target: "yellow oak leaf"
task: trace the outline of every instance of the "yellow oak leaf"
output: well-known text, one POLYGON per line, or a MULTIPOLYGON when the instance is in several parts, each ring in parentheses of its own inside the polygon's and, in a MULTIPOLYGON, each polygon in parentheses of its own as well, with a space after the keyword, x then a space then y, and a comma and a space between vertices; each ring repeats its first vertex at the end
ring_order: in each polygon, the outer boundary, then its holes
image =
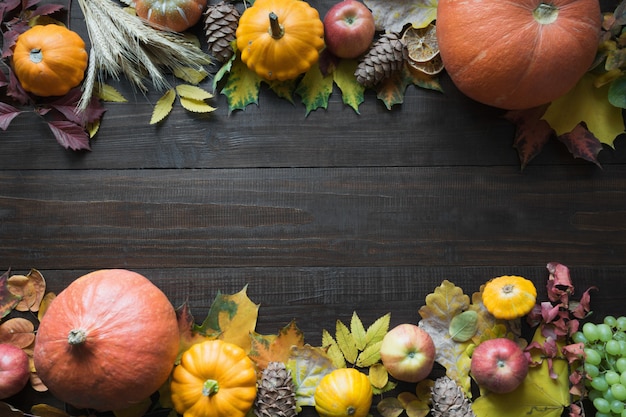
POLYGON ((460 357, 465 354, 467 348, 471 342, 457 342, 452 339, 449 332, 450 323, 453 318, 470 307, 470 299, 468 295, 464 294, 462 289, 445 279, 440 286, 435 289, 433 293, 427 295, 425 300, 426 304, 420 308, 419 313, 422 318, 418 324, 423 329, 431 336, 436 348, 435 361, 446 368, 446 375, 458 383, 467 395, 471 395, 471 381, 469 377, 469 364, 465 361, 459 361, 460 357))
POLYGON ((615 139, 626 130, 621 108, 613 106, 608 99, 609 83, 598 88, 594 86, 594 76, 586 73, 573 89, 566 94, 551 103, 542 118, 548 122, 558 136, 571 132, 580 122, 585 122, 589 131, 601 142, 612 147, 615 139))

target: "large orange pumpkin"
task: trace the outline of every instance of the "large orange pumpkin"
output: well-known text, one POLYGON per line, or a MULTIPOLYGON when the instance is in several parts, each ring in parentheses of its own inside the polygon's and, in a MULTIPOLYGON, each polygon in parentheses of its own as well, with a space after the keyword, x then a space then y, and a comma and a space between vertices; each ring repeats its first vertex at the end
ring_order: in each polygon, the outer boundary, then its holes
POLYGON ((130 271, 117 269, 96 271, 83 276, 74 281, 52 301, 38 328, 34 351, 34 362, 36 370, 42 381, 57 398, 76 407, 100 410, 117 410, 126 408, 149 397, 167 380, 173 368, 179 349, 179 333, 175 310, 164 293, 142 275, 130 271))
POLYGON ((436 25, 441 58, 450 77, 461 92, 482 103, 505 109, 525 109, 548 103, 568 92, 591 66, 597 50, 601 25, 601 12, 598 0, 439 0, 436 25))

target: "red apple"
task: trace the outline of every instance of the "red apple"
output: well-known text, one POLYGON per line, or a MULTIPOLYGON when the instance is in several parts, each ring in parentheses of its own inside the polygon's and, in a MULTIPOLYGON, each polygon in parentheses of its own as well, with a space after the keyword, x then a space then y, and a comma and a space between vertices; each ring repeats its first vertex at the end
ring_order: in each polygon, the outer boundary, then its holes
POLYGON ((401 381, 410 382, 417 382, 426 378, 432 370, 434 364, 435 352, 435 346, 431 337, 427 332, 416 325, 405 323, 397 326, 392 329, 384 336, 380 350, 381 359, 383 364, 391 376, 401 381))
POLYGON ((326 47, 331 53, 340 58, 355 58, 367 51, 371 45, 375 32, 375 25, 374 18, 370 10, 362 3, 357 0, 343 0, 331 7, 323 19, 326 47))
POLYGON ((473 352, 471 359, 471 375, 479 386, 495 393, 507 393, 516 389, 521 383, 527 375, 529 366, 528 360, 522 349, 512 340, 505 338, 497 338, 484 341, 477 346, 473 352))
POLYGON ((22 390, 26 385, 30 377, 29 357, 21 348, 11 344, 0 344, 0 399, 4 399, 13 396, 22 390))

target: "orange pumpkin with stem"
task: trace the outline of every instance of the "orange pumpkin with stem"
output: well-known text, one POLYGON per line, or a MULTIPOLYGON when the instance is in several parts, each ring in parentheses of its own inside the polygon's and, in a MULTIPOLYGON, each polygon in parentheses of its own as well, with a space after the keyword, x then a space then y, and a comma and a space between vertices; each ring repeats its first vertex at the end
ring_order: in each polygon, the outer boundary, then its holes
POLYGON ((37 332, 34 351, 34 364, 40 378, 55 397, 76 407, 100 410, 118 410, 127 408, 149 397, 167 380, 173 368, 179 349, 179 331, 175 310, 164 293, 142 275, 130 271, 118 269, 96 271, 83 276, 74 281, 52 301, 41 321, 37 332))
POLYGON ((513 1, 491 0, 439 0, 436 25, 441 58, 450 77, 459 90, 471 98, 488 105, 505 109, 523 109, 535 107, 552 101, 568 92, 590 68, 597 51, 601 26, 601 12, 598 0, 517 0, 513 1))

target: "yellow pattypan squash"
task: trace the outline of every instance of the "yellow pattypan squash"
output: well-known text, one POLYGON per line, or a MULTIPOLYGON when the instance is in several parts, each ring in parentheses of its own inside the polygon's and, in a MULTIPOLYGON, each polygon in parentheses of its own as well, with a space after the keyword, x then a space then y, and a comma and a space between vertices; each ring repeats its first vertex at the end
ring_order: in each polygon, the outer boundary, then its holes
POLYGON ((361 372, 353 368, 339 368, 325 375, 320 381, 314 393, 315 409, 321 417, 364 417, 369 414, 372 398, 372 388, 368 377, 361 372))
POLYGON ((521 317, 527 314, 534 308, 536 301, 537 291, 532 281, 519 276, 502 276, 493 279, 486 283, 482 295, 482 300, 485 307, 495 318, 509 320, 521 317))
POLYGON ((237 47, 241 52, 241 59, 250 69, 266 80, 277 80, 281 81, 293 79, 305 72, 319 60, 319 52, 324 46, 324 27, 317 10, 302 0, 256 0, 253 5, 245 10, 240 18, 236 33, 236 41, 237 47))
POLYGON ((171 386, 171 397, 175 410, 184 417, 244 417, 253 406, 256 395, 256 371, 253 363, 242 348, 234 344, 220 340, 208 340, 191 346, 188 350, 183 353, 180 364, 176 366, 173 372, 171 386))

